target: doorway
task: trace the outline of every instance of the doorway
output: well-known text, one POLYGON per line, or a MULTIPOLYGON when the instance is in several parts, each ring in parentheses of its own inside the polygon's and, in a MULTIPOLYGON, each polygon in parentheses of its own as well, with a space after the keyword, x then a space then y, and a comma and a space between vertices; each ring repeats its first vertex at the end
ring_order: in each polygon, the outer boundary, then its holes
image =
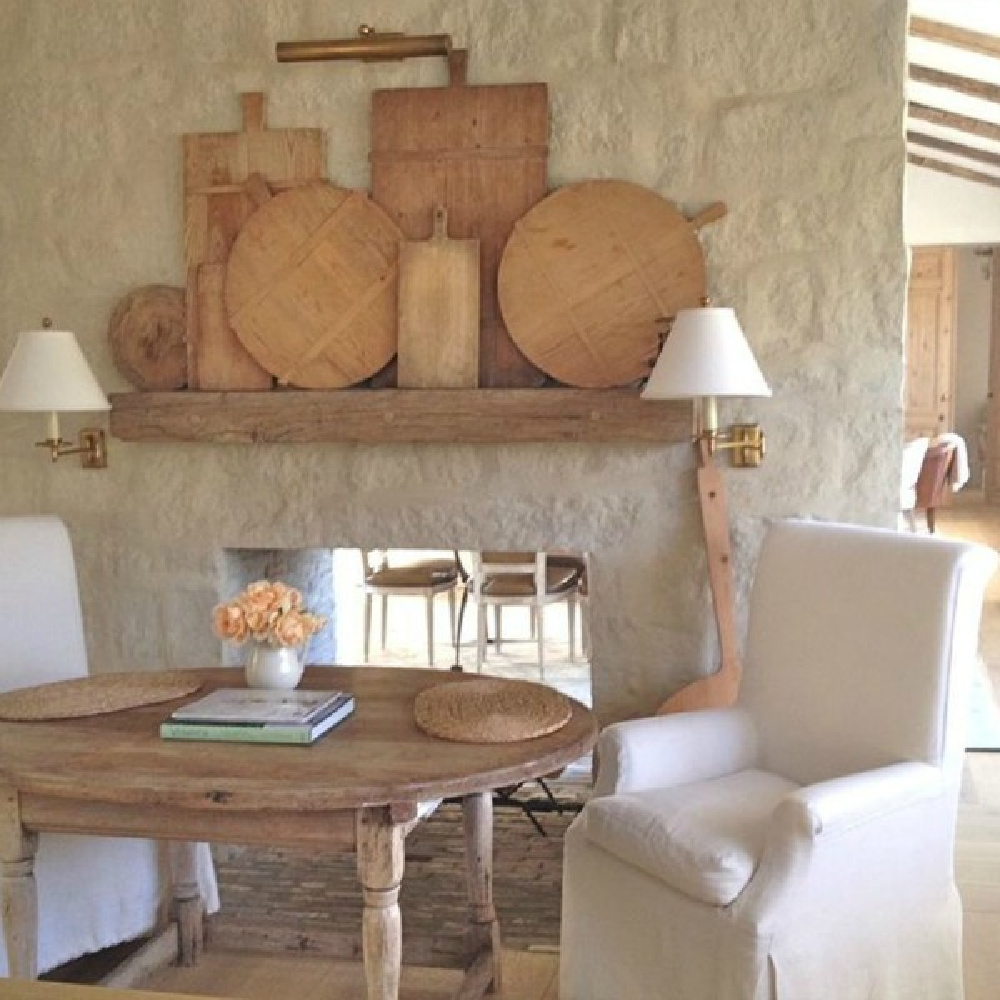
POLYGON ((993 415, 991 385, 1000 386, 1000 281, 994 281, 995 261, 993 244, 913 247, 907 311, 905 423, 906 439, 952 432, 959 434, 966 444, 970 475, 966 490, 987 491, 989 502, 1000 504, 1000 413, 993 415), (995 496, 989 497, 991 483, 995 496))

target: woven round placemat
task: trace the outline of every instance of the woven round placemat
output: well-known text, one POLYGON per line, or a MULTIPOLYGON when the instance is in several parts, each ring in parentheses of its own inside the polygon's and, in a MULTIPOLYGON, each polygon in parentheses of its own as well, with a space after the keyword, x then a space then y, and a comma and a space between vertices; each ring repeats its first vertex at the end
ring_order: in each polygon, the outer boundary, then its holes
POLYGON ((55 682, 15 690, 0 694, 0 721, 37 721, 90 716, 164 702, 193 693, 201 687, 201 682, 185 670, 154 673, 133 672, 102 675, 55 682))
POLYGON ((556 731, 568 723, 572 715, 572 705, 568 698, 553 689, 522 681, 484 678, 470 681, 445 683, 424 690, 416 696, 414 708, 415 721, 419 728, 429 735, 459 742, 488 743, 513 742, 542 736, 556 731))

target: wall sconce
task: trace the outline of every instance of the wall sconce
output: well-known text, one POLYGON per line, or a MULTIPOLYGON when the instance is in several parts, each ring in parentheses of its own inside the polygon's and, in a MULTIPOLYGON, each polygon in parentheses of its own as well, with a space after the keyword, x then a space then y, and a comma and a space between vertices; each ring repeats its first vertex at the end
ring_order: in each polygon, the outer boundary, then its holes
POLYGON ((22 332, 0 380, 0 411, 48 412, 47 437, 35 446, 48 448, 53 463, 64 455, 80 454, 83 468, 107 468, 105 434, 101 428, 87 428, 80 431, 78 447, 60 437, 58 412, 93 412, 110 410, 110 403, 95 378, 72 332, 51 329, 51 321, 45 318, 42 330, 22 332))
POLYGON ((717 396, 767 396, 771 394, 732 309, 705 306, 679 311, 641 396, 648 399, 694 399, 694 441, 703 444, 710 456, 723 449, 732 449, 734 466, 759 466, 763 458, 765 445, 763 430, 756 424, 736 424, 724 430, 718 427, 717 396))
POLYGON ((764 435, 758 424, 738 424, 719 430, 716 399, 720 396, 771 396, 770 392, 732 309, 706 306, 679 311, 641 397, 649 399, 694 399, 694 442, 698 450, 697 482, 713 607, 718 632, 721 664, 718 671, 684 686, 658 708, 660 714, 731 706, 736 701, 741 675, 735 608, 735 590, 725 486, 721 470, 713 463, 713 455, 720 449, 732 450, 734 466, 759 466, 764 454, 764 435))

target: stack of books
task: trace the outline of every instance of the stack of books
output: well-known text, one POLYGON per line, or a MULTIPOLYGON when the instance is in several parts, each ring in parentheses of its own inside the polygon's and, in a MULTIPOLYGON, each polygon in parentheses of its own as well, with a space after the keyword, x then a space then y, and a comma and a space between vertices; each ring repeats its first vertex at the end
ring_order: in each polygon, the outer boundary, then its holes
POLYGON ((223 688, 215 691, 174 711, 160 726, 160 736, 167 739, 300 744, 309 744, 350 715, 354 709, 354 695, 340 691, 279 690, 236 688, 223 688))

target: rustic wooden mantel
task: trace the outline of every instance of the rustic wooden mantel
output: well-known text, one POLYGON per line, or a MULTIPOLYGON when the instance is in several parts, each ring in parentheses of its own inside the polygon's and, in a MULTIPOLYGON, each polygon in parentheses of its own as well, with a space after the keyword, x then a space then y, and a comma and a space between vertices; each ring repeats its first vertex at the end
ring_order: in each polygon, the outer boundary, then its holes
POLYGON ((111 395, 110 431, 113 436, 126 442, 303 443, 308 442, 381 443, 486 443, 587 442, 683 443, 691 439, 691 410, 688 402, 642 400, 634 390, 528 389, 363 389, 355 390, 278 390, 262 392, 139 392, 111 395))

